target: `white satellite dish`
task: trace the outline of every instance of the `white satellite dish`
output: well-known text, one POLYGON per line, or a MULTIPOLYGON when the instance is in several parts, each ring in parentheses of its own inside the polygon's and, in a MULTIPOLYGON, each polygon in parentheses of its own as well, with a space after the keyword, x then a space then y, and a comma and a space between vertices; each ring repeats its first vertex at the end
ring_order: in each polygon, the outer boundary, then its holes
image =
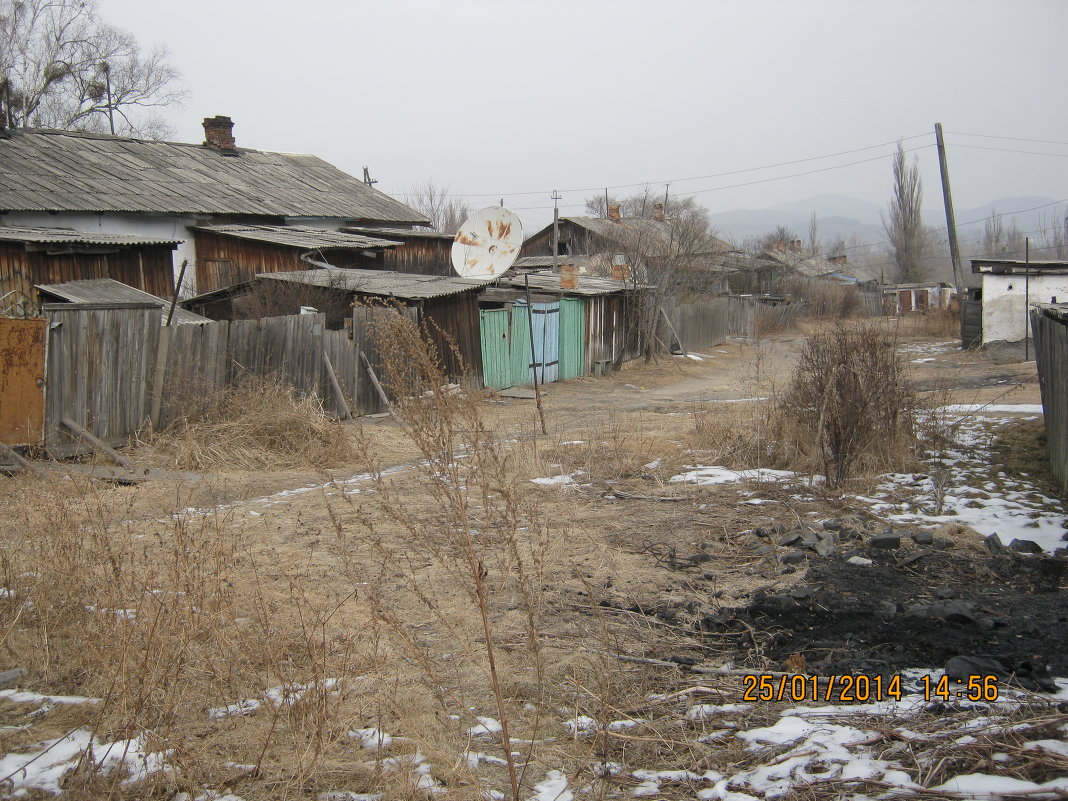
POLYGON ((478 211, 466 220, 457 233, 451 251, 452 266, 460 277, 492 279, 504 273, 515 262, 523 241, 522 223, 515 213, 503 207, 493 206, 478 211))

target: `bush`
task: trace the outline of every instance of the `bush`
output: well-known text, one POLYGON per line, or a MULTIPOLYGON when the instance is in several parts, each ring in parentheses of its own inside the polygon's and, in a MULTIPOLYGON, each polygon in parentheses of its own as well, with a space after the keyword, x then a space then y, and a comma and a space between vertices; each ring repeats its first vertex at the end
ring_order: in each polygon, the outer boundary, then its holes
POLYGON ((779 411, 801 450, 810 454, 815 465, 826 476, 828 487, 839 487, 858 467, 867 466, 877 469, 895 469, 915 454, 914 413, 916 398, 907 381, 905 364, 896 352, 896 340, 869 324, 847 326, 839 323, 831 330, 811 336, 802 352, 790 386, 779 402, 779 411))

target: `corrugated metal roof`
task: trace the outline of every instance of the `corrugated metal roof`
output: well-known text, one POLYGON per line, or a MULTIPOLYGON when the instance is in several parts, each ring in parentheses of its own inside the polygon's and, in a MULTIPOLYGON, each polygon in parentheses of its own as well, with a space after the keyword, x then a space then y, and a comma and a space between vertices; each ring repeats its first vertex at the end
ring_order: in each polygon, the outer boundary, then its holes
POLYGON ((394 247, 402 244, 395 241, 349 233, 297 226, 241 225, 209 225, 197 226, 195 230, 231 237, 312 250, 327 248, 375 248, 394 247))
MULTIPOLYGON (((518 258, 513 265, 516 268, 550 268, 554 266, 554 257, 550 256, 527 256, 518 258)), ((556 257, 556 265, 583 265, 589 263, 589 257, 584 255, 578 255, 576 256, 560 256, 556 257)))
MULTIPOLYGON (((161 306, 161 322, 166 322, 170 303, 156 296, 110 278, 78 280, 59 284, 36 286, 40 291, 72 303, 101 303, 146 302, 161 306)), ((212 321, 176 305, 172 324, 206 323, 212 321)))
POLYGON ((525 276, 505 275, 499 279, 499 284, 520 288, 526 287, 526 278, 532 290, 545 291, 567 295, 582 295, 591 296, 612 294, 634 289, 633 284, 609 279, 584 276, 577 276, 577 287, 573 289, 562 289, 560 285, 561 275, 553 273, 530 273, 525 276))
POLYGON ((50 228, 0 227, 0 240, 28 243, 53 244, 69 243, 127 247, 151 245, 178 245, 180 240, 173 239, 162 239, 96 232, 83 232, 70 229, 50 228))
POLYGON ((0 210, 238 214, 371 220, 393 223, 427 223, 427 219, 416 211, 315 156, 266 152, 239 148, 231 156, 202 145, 150 141, 75 132, 14 129, 0 143, 0 210))
POLYGON ((455 294, 484 286, 493 281, 446 276, 438 276, 363 269, 335 269, 331 268, 261 274, 256 277, 261 278, 320 286, 351 292, 406 299, 426 299, 455 294))
POLYGON ((455 239, 454 235, 425 229, 415 229, 363 226, 348 226, 341 229, 343 231, 371 236, 380 235, 389 237, 433 239, 439 239, 452 241, 455 239))

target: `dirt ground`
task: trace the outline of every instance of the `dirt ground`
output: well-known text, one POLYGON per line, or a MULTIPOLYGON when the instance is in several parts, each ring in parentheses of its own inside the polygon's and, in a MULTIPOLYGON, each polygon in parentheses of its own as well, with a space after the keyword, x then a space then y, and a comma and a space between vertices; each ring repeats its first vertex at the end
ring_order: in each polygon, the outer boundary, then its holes
MULTIPOLYGON (((223 642, 197 673, 213 697, 185 700, 199 711, 232 703, 289 675, 309 685, 341 669, 376 676, 394 695, 367 694, 347 719, 384 721, 430 750, 447 748, 473 715, 494 713, 479 652, 486 642, 464 573, 463 554, 442 554, 438 532, 460 519, 502 555, 477 567, 493 594, 493 637, 515 726, 536 737, 543 709, 599 708, 602 715, 641 715, 635 701, 666 685, 676 692, 693 667, 887 674, 906 668, 938 668, 957 654, 1001 654, 1022 680, 1049 664, 1055 675, 1068 675, 1068 603, 1062 559, 989 552, 976 532, 949 526, 933 548, 904 533, 899 547, 885 551, 864 544, 889 524, 846 494, 796 483, 752 486, 747 482, 701 486, 670 481, 695 461, 693 430, 698 414, 729 414, 783 389, 804 342, 804 331, 731 342, 698 354, 629 365, 614 375, 551 384, 543 394, 547 435, 540 434, 534 401, 487 395, 478 402, 486 435, 499 443, 500 463, 484 462, 510 479, 506 486, 451 467, 474 455, 459 454, 428 473, 416 446, 389 416, 353 421, 340 428, 365 443, 362 456, 328 469, 215 471, 190 482, 148 482, 130 487, 52 478, 53 493, 82 508, 76 525, 125 540, 128 555, 99 568, 118 577, 124 559, 158 569, 161 579, 138 578, 150 593, 195 594, 215 585, 228 622, 212 635, 223 642), (779 541, 789 531, 817 529, 822 520, 846 520, 858 537, 838 533, 832 556, 787 557, 795 548, 779 541), (631 664, 622 672, 620 657, 677 665, 678 675, 631 664), (186 567, 190 552, 210 556, 207 566, 186 567), (271 658, 247 652, 270 642, 271 658), (494 540, 498 528, 514 531, 513 540, 494 540), (863 566, 847 563, 849 554, 871 562, 863 566), (471 493, 453 493, 458 481, 471 493)), ((1040 403, 1035 365, 959 349, 952 341, 900 334, 915 386, 946 403, 1040 403)), ((267 785, 234 783, 247 798, 314 797, 346 772, 292 773, 274 723, 250 716, 247 730, 199 725, 183 731, 183 748, 226 756, 226 765, 277 760, 267 785)), ((21 652, 14 638, 8 644, 38 691, 106 695, 113 685, 93 684, 91 665, 62 668, 46 655, 21 652)), ((460 427, 449 442, 461 447, 478 432, 460 427)), ((563 745, 551 745, 551 762, 575 758, 563 745)), ((202 786, 220 786, 218 768, 203 774, 202 786)), ((632 753, 659 752, 650 742, 636 742, 632 753)), ((112 610, 125 602, 114 599, 87 607, 112 610)), ((132 457, 149 466, 155 455, 146 449, 132 457)), ((345 740, 328 726, 318 736, 345 740)), ((311 724, 289 721, 293 733, 311 724)))

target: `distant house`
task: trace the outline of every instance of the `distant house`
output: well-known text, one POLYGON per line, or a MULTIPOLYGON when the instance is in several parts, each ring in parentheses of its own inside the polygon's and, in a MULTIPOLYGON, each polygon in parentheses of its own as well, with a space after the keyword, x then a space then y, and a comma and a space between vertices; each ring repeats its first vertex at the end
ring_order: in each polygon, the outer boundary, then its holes
POLYGON ((894 316, 904 315, 915 312, 923 312, 931 310, 951 310, 956 308, 958 302, 956 289, 950 285, 942 282, 885 284, 879 288, 883 296, 883 309, 885 313, 894 316))
MULTIPOLYGON (((630 218, 620 216, 618 206, 610 205, 608 218, 581 216, 560 217, 558 228, 559 233, 557 253, 561 265, 578 264, 580 272, 599 276, 652 282, 658 270, 671 282, 703 291, 725 291, 731 245, 703 231, 687 230, 664 216, 662 204, 656 203, 652 218, 630 218)), ((521 251, 521 257, 551 257, 553 253, 553 224, 527 238, 521 251)))
POLYGON ((1068 261, 1030 261, 991 259, 972 259, 972 273, 980 277, 982 285, 978 292, 970 291, 969 296, 972 300, 981 302, 981 342, 985 345, 992 342, 1022 342, 1029 334, 1029 305, 1037 303, 1057 304, 1068 299, 1068 261))
MULTIPOLYGON (((409 227, 429 222, 420 213, 314 156, 259 151, 236 146, 231 118, 220 116, 204 119, 204 144, 162 142, 66 131, 0 128, 0 225, 25 229, 69 229, 85 235, 119 235, 145 242, 164 242, 173 247, 172 271, 174 275, 184 260, 193 268, 186 279, 192 285, 199 263, 196 228, 214 225, 302 226, 335 231, 353 225, 409 227)), ((26 286, 10 269, 0 270, 0 295, 26 286)), ((134 285, 153 294, 168 295, 173 292, 173 278, 169 287, 146 282, 134 285)), ((62 278, 104 277, 98 273, 86 276, 73 267, 62 278)), ((110 244, 128 249, 138 246, 132 242, 110 244)), ((100 243, 82 242, 100 248, 100 243)))

